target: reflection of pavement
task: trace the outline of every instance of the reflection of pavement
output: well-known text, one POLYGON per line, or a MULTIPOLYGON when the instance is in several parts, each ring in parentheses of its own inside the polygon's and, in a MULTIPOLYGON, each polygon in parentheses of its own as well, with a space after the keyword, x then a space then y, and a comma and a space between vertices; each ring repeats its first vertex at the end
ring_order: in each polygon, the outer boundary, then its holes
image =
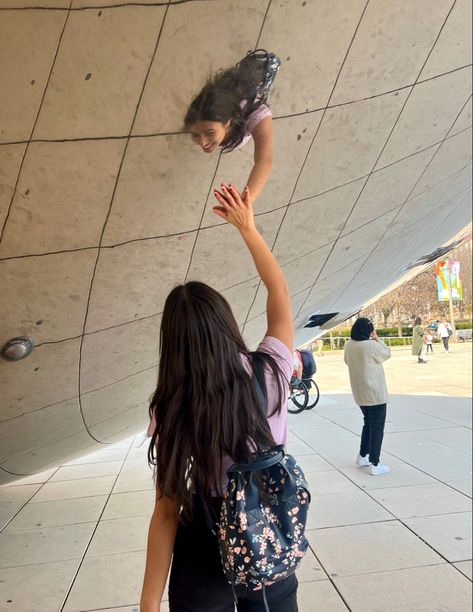
MULTIPOLYGON (((347 371, 340 352, 318 359, 317 379, 323 396, 315 410, 290 417, 289 449, 299 458, 311 483, 313 497, 308 535, 313 551, 307 555, 300 573, 300 612, 433 612, 465 612, 471 608, 471 535, 471 345, 455 347, 448 357, 438 352, 425 367, 414 364, 408 349, 397 350, 385 367, 392 394, 382 458, 393 469, 389 475, 374 477, 352 465, 358 446, 361 417, 349 393, 347 371)), ((96 611, 136 612, 144 565, 147 529, 154 496, 150 472, 146 468, 146 447, 136 438, 21 482, 0 488, 0 519, 5 528, 0 537, 0 608, 17 612, 96 611)))

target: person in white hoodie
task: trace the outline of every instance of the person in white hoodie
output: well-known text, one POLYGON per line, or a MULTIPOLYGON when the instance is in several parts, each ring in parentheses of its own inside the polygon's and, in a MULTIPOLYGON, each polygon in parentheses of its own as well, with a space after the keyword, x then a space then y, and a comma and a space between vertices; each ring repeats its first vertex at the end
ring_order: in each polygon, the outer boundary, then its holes
POLYGON ((361 436, 360 451, 355 464, 360 467, 370 467, 370 473, 375 476, 388 473, 391 469, 380 461, 380 456, 387 410, 388 395, 384 371, 382 363, 391 357, 391 351, 377 335, 372 322, 366 318, 358 318, 351 329, 351 339, 345 345, 344 360, 348 367, 352 392, 356 403, 361 409, 364 419, 364 424, 361 436))
POLYGON ((452 333, 452 328, 449 322, 444 318, 443 318, 438 326, 437 333, 441 339, 444 347, 445 354, 449 354, 449 340, 452 333))

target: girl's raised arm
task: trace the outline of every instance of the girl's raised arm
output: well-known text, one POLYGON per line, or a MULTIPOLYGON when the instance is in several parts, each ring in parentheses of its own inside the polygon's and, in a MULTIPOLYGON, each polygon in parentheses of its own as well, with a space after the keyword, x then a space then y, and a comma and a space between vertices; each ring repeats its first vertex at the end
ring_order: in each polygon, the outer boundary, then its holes
POLYGON ((247 182, 247 186, 254 202, 261 192, 265 185, 271 172, 272 166, 272 118, 269 116, 261 120, 255 127, 252 132, 252 136, 254 141, 254 165, 247 182))
POLYGON ((213 192, 220 205, 213 208, 215 213, 237 227, 251 254, 258 272, 268 292, 267 305, 267 335, 278 338, 293 352, 294 341, 291 305, 285 276, 271 251, 255 227, 252 204, 249 189, 246 187, 241 198, 235 186, 231 185, 222 185, 222 191, 213 192))

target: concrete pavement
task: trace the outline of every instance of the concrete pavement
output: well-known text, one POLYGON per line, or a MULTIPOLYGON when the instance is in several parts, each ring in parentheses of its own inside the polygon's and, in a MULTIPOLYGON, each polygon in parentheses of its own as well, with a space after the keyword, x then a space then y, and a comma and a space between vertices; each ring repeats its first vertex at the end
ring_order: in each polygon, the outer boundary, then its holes
MULTIPOLYGON (((320 403, 314 410, 289 417, 289 450, 298 457, 307 474, 313 496, 308 527, 311 548, 299 573, 299 612, 470 612, 471 606, 471 345, 453 345, 451 355, 443 355, 438 348, 427 365, 416 365, 408 349, 396 349, 385 367, 391 396, 382 460, 391 467, 392 473, 374 478, 353 464, 358 449, 361 415, 350 394, 347 371, 339 351, 319 359, 316 378, 322 391, 320 403)), ((3 530, 0 536, 0 610, 14 612, 44 612, 137 611, 144 564, 148 521, 154 498, 153 484, 146 463, 146 446, 139 437, 0 489, 0 519, 3 530)))

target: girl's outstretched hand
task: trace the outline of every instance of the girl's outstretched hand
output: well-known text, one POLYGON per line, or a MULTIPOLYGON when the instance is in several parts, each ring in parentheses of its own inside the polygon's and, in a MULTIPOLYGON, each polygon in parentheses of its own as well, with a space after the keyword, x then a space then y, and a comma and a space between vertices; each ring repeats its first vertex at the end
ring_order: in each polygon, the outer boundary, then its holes
POLYGON ((253 207, 248 187, 245 188, 241 197, 235 185, 230 184, 226 185, 222 183, 221 187, 221 191, 214 190, 214 194, 220 205, 213 207, 213 212, 236 227, 241 231, 254 228, 254 224, 253 207))

